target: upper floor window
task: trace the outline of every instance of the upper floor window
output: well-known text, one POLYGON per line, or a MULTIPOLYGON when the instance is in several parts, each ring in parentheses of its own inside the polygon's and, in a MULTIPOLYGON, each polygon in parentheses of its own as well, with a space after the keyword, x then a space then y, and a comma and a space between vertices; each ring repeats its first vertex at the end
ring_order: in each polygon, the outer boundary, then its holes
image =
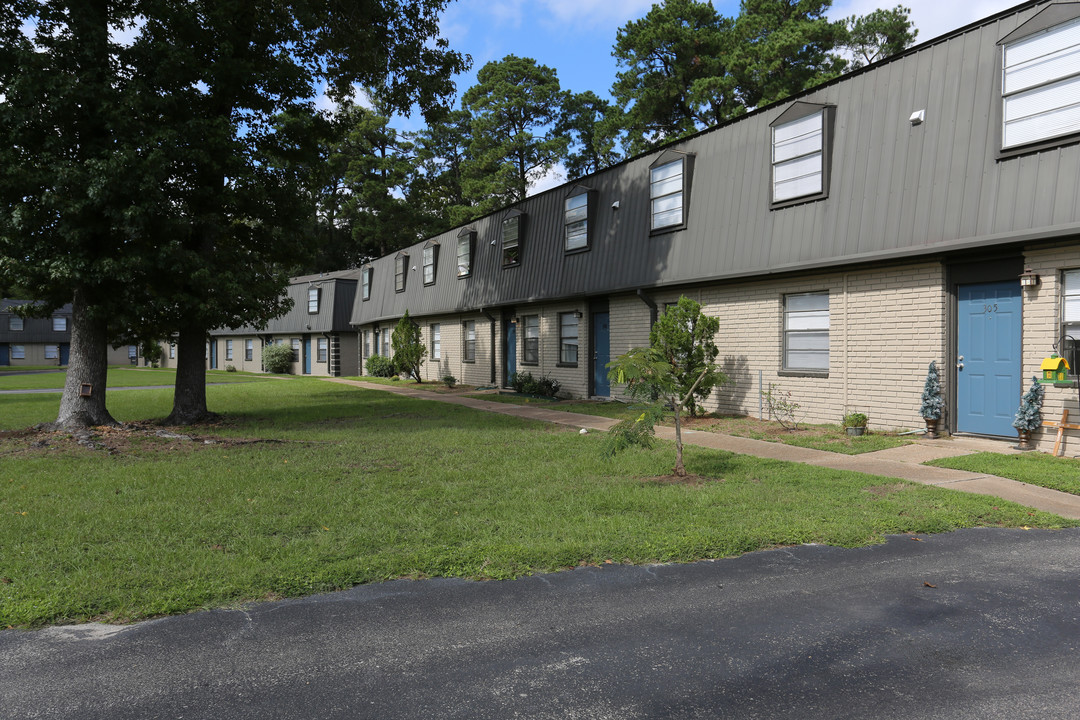
POLYGON ((434 284, 436 280, 437 264, 439 246, 438 242, 430 241, 424 246, 422 253, 423 275, 423 282, 425 286, 434 284))
POLYGON ((395 291, 399 293, 405 290, 407 276, 408 262, 408 255, 404 253, 399 253, 395 258, 395 291))
POLYGON ((514 266, 520 264, 521 258, 522 225, 525 216, 519 210, 509 212, 502 222, 502 267, 514 266))
POLYGON ((1049 6, 1000 41, 1003 46, 1002 96, 1003 100, 1002 135, 1002 148, 1007 149, 1080 132, 1080 20, 1075 3, 1049 6))
POLYGON ((52 317, 52 328, 54 332, 66 332, 68 328, 67 321, 67 317, 52 317))
POLYGON ((772 123, 772 204, 778 204, 823 198, 827 195, 828 182, 826 161, 829 153, 829 122, 831 108, 816 104, 796 102, 772 123))
POLYGON ((321 289, 315 286, 308 287, 308 307, 307 309, 309 314, 318 314, 320 307, 320 301, 321 289))
POLYGON ((665 153, 650 170, 651 231, 681 226, 685 223, 684 210, 684 171, 686 159, 681 156, 669 161, 665 153))
POLYGON ((564 234, 565 240, 564 247, 566 251, 586 249, 589 244, 589 192, 584 188, 576 188, 570 196, 566 197, 564 207, 564 234))
POLYGON ((22 317, 16 316, 14 315, 9 317, 9 331, 24 331, 24 321, 22 317))
POLYGON ((476 234, 472 229, 464 229, 458 234, 457 249, 457 273, 458 277, 466 277, 471 274, 473 254, 476 234))
POLYGON ((372 273, 372 268, 368 266, 361 269, 362 300, 366 301, 370 300, 371 295, 372 273))
POLYGON ((785 370, 801 370, 815 372, 827 372, 829 368, 829 293, 825 291, 787 295, 784 299, 784 359, 783 366, 785 370))

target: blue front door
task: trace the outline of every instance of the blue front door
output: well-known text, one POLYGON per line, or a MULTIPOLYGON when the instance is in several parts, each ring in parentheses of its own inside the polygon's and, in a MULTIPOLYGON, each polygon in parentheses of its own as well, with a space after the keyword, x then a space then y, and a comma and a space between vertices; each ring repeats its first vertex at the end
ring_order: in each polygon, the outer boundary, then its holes
POLYGON ((69 364, 70 344, 64 343, 59 345, 59 355, 60 365, 65 366, 69 364))
POLYGON ((610 359, 610 351, 609 312, 599 312, 592 315, 593 352, 593 392, 595 396, 605 397, 610 395, 610 385, 608 379, 608 370, 606 366, 610 359))
POLYGON ((506 337, 506 342, 505 353, 506 361, 507 385, 511 382, 512 377, 516 372, 516 323, 511 322, 507 324, 506 337))
POLYGON ((9 355, 9 348, 8 344, 4 343, 0 343, 0 365, 6 366, 10 364, 9 355))
POLYGON ((1011 425, 1022 394, 1021 339, 1022 307, 1020 286, 1018 280, 958 286, 957 431, 989 435, 1014 436, 1016 431, 1011 425))
POLYGON ((304 374, 311 374, 311 364, 312 366, 311 355, 312 343, 310 337, 306 336, 304 339, 304 374))

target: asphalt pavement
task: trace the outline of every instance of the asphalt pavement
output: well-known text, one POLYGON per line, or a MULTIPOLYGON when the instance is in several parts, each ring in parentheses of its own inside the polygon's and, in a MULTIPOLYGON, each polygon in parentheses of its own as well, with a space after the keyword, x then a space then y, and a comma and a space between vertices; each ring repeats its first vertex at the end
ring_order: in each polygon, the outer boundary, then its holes
POLYGON ((640 566, 608 565, 502 582, 451 580, 393 581, 320 596, 170 617, 124 627, 85 625, 0 633, 0 716, 6 719, 59 718, 72 720, 306 718, 630 719, 635 718, 1077 718, 1080 710, 1080 530, 1046 531, 975 529, 934 536, 894 536, 887 544, 854 550, 805 545, 686 565, 640 566))

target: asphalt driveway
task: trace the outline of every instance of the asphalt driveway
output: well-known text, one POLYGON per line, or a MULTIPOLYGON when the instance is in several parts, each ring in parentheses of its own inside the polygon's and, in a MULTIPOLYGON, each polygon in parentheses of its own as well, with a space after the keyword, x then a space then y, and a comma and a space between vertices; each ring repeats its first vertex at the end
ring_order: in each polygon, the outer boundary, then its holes
POLYGON ((0 716, 7 718, 215 718, 905 718, 1074 718, 1080 715, 1080 531, 979 530, 935 536, 893 536, 886 545, 854 550, 808 546, 755 553, 734 559, 677 566, 634 567, 611 565, 503 582, 449 580, 395 581, 315 597, 165 618, 121 628, 91 625, 0 633, 0 716))

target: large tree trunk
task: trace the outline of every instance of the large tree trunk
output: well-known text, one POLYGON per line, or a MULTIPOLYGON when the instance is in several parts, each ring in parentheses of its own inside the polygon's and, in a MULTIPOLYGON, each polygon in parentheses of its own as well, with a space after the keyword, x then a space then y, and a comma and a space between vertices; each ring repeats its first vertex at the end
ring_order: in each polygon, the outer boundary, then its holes
POLYGON ((65 384, 55 428, 74 428, 107 425, 112 426, 119 425, 106 408, 108 342, 107 321, 91 311, 87 304, 84 291, 78 289, 74 292, 72 308, 70 354, 65 384))
POLYGON ((205 380, 206 382, 205 345, 207 335, 205 329, 197 325, 186 325, 180 329, 177 346, 178 357, 174 390, 174 401, 172 413, 162 422, 167 425, 187 425, 212 419, 217 416, 207 410, 205 380))

